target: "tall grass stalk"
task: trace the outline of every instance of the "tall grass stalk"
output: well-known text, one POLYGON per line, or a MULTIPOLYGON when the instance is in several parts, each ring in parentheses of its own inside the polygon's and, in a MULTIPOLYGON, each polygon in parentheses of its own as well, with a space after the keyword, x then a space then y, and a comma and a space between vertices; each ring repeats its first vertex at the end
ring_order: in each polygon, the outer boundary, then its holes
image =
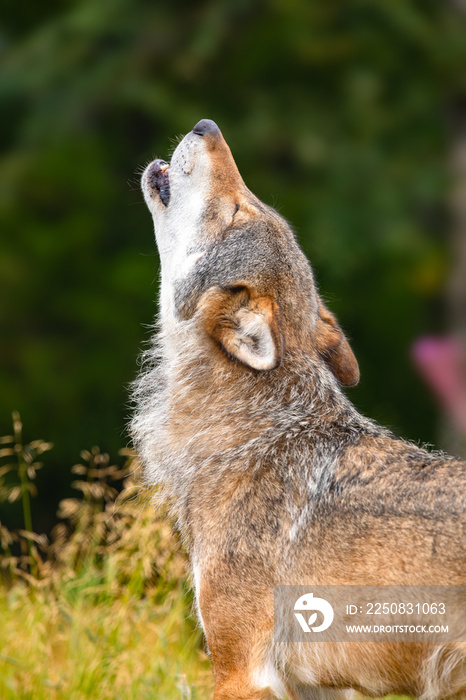
MULTIPOLYGON (((28 473, 28 465, 24 457, 25 452, 22 442, 22 424, 19 413, 15 411, 13 415, 14 447, 17 459, 17 468, 20 481, 22 507, 24 523, 24 529, 28 532, 33 532, 30 492, 28 473)), ((27 544, 31 570, 32 575, 37 575, 37 567, 33 559, 33 544, 31 540, 27 540, 27 544)))
POLYGON ((33 482, 39 469, 44 465, 36 459, 42 454, 52 448, 52 444, 39 439, 24 445, 23 438, 23 427, 19 413, 15 410, 12 415, 13 421, 13 435, 1 438, 0 459, 14 459, 0 466, 0 501, 7 501, 11 503, 21 500, 24 528, 15 533, 10 533, 5 526, 0 523, 1 537, 0 543, 4 553, 7 557, 6 561, 2 558, 0 549, 0 568, 21 571, 26 575, 27 571, 33 578, 37 578, 40 559, 36 545, 43 547, 46 543, 46 537, 34 533, 32 518, 31 497, 36 495, 37 491, 33 482), (18 557, 12 556, 10 545, 16 541, 20 543, 22 556, 18 557))

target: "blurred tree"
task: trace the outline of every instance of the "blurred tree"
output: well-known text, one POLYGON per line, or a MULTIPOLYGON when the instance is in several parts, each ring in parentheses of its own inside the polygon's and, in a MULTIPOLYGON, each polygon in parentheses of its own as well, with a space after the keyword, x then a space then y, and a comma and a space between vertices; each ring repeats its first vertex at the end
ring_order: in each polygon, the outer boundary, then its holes
POLYGON ((409 436, 432 441, 435 416, 429 394, 410 367, 407 349, 415 336, 442 326, 442 295, 448 264, 442 201, 448 184, 443 160, 446 150, 445 105, 464 85, 466 50, 464 26, 445 4, 430 0, 393 0, 388 4, 363 0, 271 0, 203 0, 148 3, 143 0, 55 0, 44 9, 32 4, 9 4, 0 34, 0 102, 3 112, 0 128, 0 226, 3 248, 0 264, 2 342, 0 347, 1 419, 7 433, 10 409, 19 408, 30 431, 55 443, 56 473, 49 471, 50 505, 69 474, 60 467, 76 460, 80 449, 95 442, 112 451, 124 441, 126 385, 135 374, 137 353, 155 310, 157 264, 149 219, 133 173, 155 155, 166 156, 171 137, 189 130, 202 117, 214 118, 223 130, 249 187, 291 220, 314 266, 325 298, 351 336, 362 370, 362 382, 351 395, 362 410, 409 436))
MULTIPOLYGON (((451 329, 455 335, 458 346, 458 368, 456 376, 458 398, 453 413, 448 416, 444 429, 445 437, 445 447, 466 459, 466 90, 463 84, 462 90, 458 92, 452 105, 451 134, 451 155, 450 160, 453 179, 453 188, 450 203, 452 217, 452 253, 454 262, 448 285, 449 313, 451 329)), ((466 0, 455 0, 452 5, 460 20, 466 20, 466 0)))

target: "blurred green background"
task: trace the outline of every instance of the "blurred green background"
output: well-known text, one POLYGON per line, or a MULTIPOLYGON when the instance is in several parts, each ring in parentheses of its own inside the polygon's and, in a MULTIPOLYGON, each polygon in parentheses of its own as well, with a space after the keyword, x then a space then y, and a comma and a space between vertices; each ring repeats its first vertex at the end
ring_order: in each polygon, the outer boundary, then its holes
POLYGON ((445 325, 444 291, 450 268, 447 157, 451 145, 450 112, 456 97, 464 91, 466 60, 465 24, 451 5, 433 0, 313 0, 157 2, 142 0, 50 0, 46 3, 6 1, 3 6, 0 30, 0 208, 1 256, 0 431, 11 433, 11 409, 20 410, 27 435, 55 442, 39 481, 40 501, 34 503, 37 530, 51 527, 57 503, 69 487, 69 467, 79 460, 79 451, 96 443, 113 454, 127 443, 128 385, 137 372, 137 358, 156 310, 158 266, 150 216, 139 192, 138 172, 153 156, 167 157, 177 135, 187 133, 200 118, 213 118, 223 131, 248 186, 291 221, 315 269, 321 292, 349 335, 361 368, 361 383, 349 394, 361 411, 388 425, 407 438, 432 442, 436 439, 437 410, 410 361, 409 346, 422 334, 442 331, 445 325))

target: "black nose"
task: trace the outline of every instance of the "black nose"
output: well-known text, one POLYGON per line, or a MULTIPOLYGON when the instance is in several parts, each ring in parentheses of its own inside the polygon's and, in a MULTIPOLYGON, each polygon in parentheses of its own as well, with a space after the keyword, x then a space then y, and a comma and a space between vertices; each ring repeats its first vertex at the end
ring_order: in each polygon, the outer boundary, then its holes
POLYGON ((220 130, 216 123, 212 120, 208 119, 202 119, 196 124, 192 130, 192 132, 198 135, 203 136, 208 133, 216 133, 220 132, 220 130))

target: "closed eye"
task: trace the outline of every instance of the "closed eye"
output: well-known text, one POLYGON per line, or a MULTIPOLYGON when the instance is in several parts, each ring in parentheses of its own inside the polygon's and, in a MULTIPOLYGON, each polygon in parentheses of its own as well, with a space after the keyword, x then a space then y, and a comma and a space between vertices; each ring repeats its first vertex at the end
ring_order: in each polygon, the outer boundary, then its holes
POLYGON ((240 205, 237 203, 236 202, 235 209, 233 215, 232 219, 233 217, 233 220, 236 214, 240 208, 240 205))
POLYGON ((247 287, 245 285, 237 284, 238 285, 233 285, 227 288, 231 293, 236 294, 242 293, 246 291, 247 291, 247 287))

